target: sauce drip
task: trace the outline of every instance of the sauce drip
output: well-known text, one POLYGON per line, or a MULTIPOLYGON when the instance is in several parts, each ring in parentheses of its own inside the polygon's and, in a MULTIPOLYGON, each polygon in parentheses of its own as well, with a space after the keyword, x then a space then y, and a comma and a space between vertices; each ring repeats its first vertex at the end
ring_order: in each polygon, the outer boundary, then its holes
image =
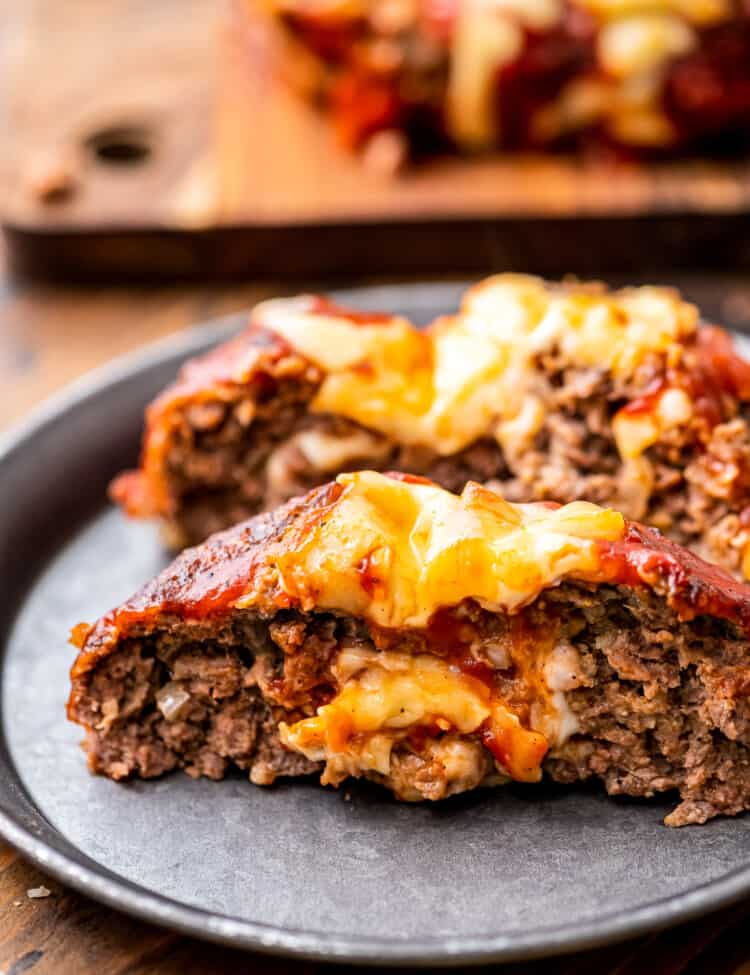
POLYGON ((634 417, 653 413, 663 392, 668 388, 666 377, 660 377, 651 383, 644 393, 625 404, 619 412, 624 415, 634 417))
POLYGON ((355 567, 361 586, 364 591, 370 598, 374 598, 379 588, 383 588, 384 582, 378 573, 373 552, 368 552, 355 567))

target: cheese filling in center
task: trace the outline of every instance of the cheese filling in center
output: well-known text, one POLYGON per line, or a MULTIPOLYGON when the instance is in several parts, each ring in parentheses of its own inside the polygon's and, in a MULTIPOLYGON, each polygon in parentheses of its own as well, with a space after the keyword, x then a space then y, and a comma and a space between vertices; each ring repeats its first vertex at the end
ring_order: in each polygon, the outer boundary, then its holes
POLYGON ((343 764, 349 774, 372 772, 388 777, 391 771, 391 753, 395 745, 421 732, 422 740, 439 738, 443 732, 476 737, 492 752, 498 772, 517 781, 536 782, 541 776, 541 763, 550 745, 560 744, 575 729, 569 715, 557 711, 561 696, 552 692, 535 712, 544 712, 545 733, 524 728, 516 714, 503 704, 491 684, 463 672, 458 666, 431 654, 406 654, 369 651, 352 656, 342 652, 335 669, 342 678, 352 667, 360 669, 343 681, 340 692, 313 717, 280 727, 281 743, 313 760, 330 763, 327 781, 336 781, 336 770, 343 764))

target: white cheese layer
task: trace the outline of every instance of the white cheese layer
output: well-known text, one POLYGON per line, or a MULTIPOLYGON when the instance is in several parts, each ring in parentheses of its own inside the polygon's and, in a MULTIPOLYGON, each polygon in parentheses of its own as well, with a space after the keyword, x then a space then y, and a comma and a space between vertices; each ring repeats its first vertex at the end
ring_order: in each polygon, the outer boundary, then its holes
POLYGON ((281 743, 312 760, 330 762, 332 769, 344 767, 349 775, 375 772, 387 778, 391 773, 391 754, 393 747, 421 727, 426 736, 439 741, 441 733, 468 737, 486 731, 495 745, 497 771, 519 781, 537 781, 541 775, 541 763, 549 745, 560 746, 578 727, 561 694, 545 688, 533 705, 544 732, 524 728, 516 716, 498 698, 490 686, 461 672, 447 661, 428 654, 370 653, 359 657, 361 669, 344 681, 339 693, 313 717, 280 727, 281 743))
POLYGON ((626 378, 649 353, 673 359, 681 354, 681 342, 697 328, 697 310, 669 289, 646 287, 609 293, 583 288, 551 286, 535 277, 508 274, 492 277, 469 291, 457 316, 441 320, 424 333, 399 316, 378 324, 355 322, 345 316, 316 312, 314 301, 307 297, 266 302, 257 307, 253 320, 279 334, 326 373, 311 408, 314 412, 345 416, 400 443, 426 447, 443 456, 458 452, 481 436, 495 436, 506 451, 522 451, 543 421, 544 411, 538 357, 555 351, 573 365, 611 372, 614 377, 626 378))

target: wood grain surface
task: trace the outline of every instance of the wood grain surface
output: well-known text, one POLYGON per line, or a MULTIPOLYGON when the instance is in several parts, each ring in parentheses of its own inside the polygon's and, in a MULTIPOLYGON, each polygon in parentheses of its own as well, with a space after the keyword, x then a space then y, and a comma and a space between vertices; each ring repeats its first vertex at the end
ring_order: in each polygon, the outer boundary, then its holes
POLYGON ((107 0, 24 0, 0 0, 0 116, 13 136, 0 146, 0 218, 8 229, 14 265, 26 272, 49 276, 151 274, 327 273, 333 268, 355 272, 371 267, 374 256, 383 270, 482 268, 501 257, 519 265, 561 271, 566 260, 588 270, 597 254, 610 266, 626 266, 634 254, 654 265, 750 261, 750 163, 690 162, 648 166, 571 161, 563 158, 441 158, 410 168, 396 178, 375 173, 358 159, 338 149, 325 119, 277 81, 271 44, 250 26, 241 0, 107 0))
MULTIPOLYGON (((257 300, 282 290, 281 286, 249 284, 232 287, 174 287, 121 289, 42 287, 0 279, 0 429, 23 417, 34 404, 83 372, 146 342, 185 327, 195 327, 213 316, 244 309, 257 300)), ((326 966, 274 960, 201 943, 126 917, 64 888, 0 843, 0 972, 4 975, 225 975, 230 973, 267 972, 282 975, 321 975, 342 970, 326 966), (29 899, 27 891, 45 885, 51 895, 40 899, 29 899)), ((750 906, 750 901, 672 930, 592 952, 501 968, 512 975, 750 975, 750 906)), ((739 277, 706 275, 677 280, 692 298, 729 324, 750 330, 750 283, 739 277)))

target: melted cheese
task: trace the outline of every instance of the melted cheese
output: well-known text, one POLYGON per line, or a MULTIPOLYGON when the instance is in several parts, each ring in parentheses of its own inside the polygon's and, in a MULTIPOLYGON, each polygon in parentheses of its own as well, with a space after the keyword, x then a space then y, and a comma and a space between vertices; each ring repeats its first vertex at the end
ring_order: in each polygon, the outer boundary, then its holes
POLYGON ((467 292, 459 315, 441 321, 424 333, 400 317, 379 324, 356 323, 342 316, 316 313, 311 299, 276 300, 259 305, 254 320, 278 333, 326 373, 311 407, 314 412, 345 416, 400 443, 427 447, 441 455, 456 453, 480 437, 494 435, 507 452, 523 451, 544 420, 544 409, 537 357, 550 353, 561 354, 571 365, 611 372, 615 378, 627 378, 650 353, 673 360, 681 354, 681 342, 697 328, 697 310, 668 289, 645 287, 609 293, 583 288, 552 286, 535 277, 507 274, 491 278, 467 292))
POLYGON ((656 398, 650 408, 641 412, 633 413, 624 408, 614 416, 612 423, 614 436, 621 456, 626 460, 632 460, 640 457, 646 449, 662 439, 664 434, 687 423, 693 415, 693 408, 690 398, 684 390, 675 388, 667 388, 656 398))
POLYGON ((523 52, 525 44, 524 28, 538 32, 553 29, 562 18, 563 0, 464 0, 458 7, 451 43, 446 119, 448 132, 459 144, 468 149, 485 149, 501 140, 499 100, 502 96, 502 86, 498 84, 498 73, 516 60, 523 52))
POLYGON ((429 483, 407 483, 372 472, 338 476, 344 491, 322 520, 294 538, 286 537, 273 559, 283 593, 306 609, 335 609, 368 619, 384 627, 424 627, 437 610, 471 597, 490 609, 515 610, 534 599, 542 590, 566 577, 595 579, 599 566, 599 539, 618 540, 624 532, 624 518, 617 512, 580 501, 555 509, 542 505, 511 505, 494 493, 470 482, 459 497, 429 483))
POLYGON ((614 77, 624 79, 637 74, 653 71, 661 67, 671 58, 691 51, 697 43, 697 36, 691 25, 677 15, 654 12, 636 15, 615 20, 605 25, 599 33, 597 44, 597 52, 600 66, 614 77))
POLYGON ((455 671, 441 658, 423 654, 403 657, 404 666, 396 671, 372 664, 356 677, 349 680, 333 702, 318 709, 317 716, 297 723, 294 734, 287 734, 288 741, 310 757, 323 758, 321 749, 342 750, 353 736, 385 729, 398 731, 439 721, 447 731, 450 726, 465 734, 476 731, 491 714, 489 690, 480 682, 455 671))
POLYGON ((301 720, 292 726, 280 725, 280 736, 283 744, 315 761, 335 762, 337 757, 346 755, 348 772, 373 772, 389 776, 392 746, 416 728, 426 727, 468 735, 478 732, 484 727, 503 744, 503 772, 520 781, 537 781, 541 776, 540 763, 549 745, 543 735, 523 728, 517 718, 494 698, 488 686, 462 673, 442 659, 429 655, 391 655, 387 667, 377 663, 377 653, 362 672, 348 680, 332 702, 318 709, 316 717, 301 720), (394 667, 394 656, 399 656, 398 666, 394 667))
POLYGON ((492 3, 481 0, 469 0, 460 7, 453 35, 446 111, 447 131, 459 144, 469 149, 483 149, 495 143, 499 136, 499 113, 496 101, 498 92, 497 75, 501 68, 517 59, 523 50, 524 36, 520 23, 514 18, 499 16, 492 3))

